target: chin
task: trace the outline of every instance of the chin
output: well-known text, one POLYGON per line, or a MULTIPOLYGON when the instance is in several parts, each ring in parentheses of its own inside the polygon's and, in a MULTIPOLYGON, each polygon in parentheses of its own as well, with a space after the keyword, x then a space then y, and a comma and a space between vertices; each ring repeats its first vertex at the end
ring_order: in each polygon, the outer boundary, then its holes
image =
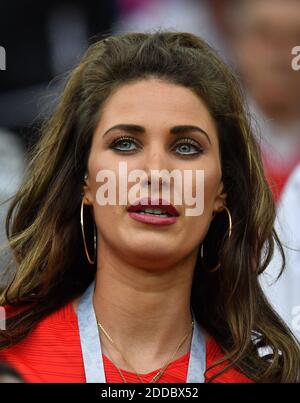
POLYGON ((149 268, 153 267, 153 265, 156 261, 160 267, 163 262, 168 263, 179 261, 181 257, 176 257, 176 250, 178 253, 178 248, 175 248, 173 243, 169 242, 165 244, 156 239, 145 241, 140 240, 134 243, 132 238, 130 243, 123 244, 122 251, 120 249, 120 254, 131 261, 138 262, 144 266, 148 266, 149 263, 149 268))
POLYGON ((175 254, 175 249, 169 244, 165 245, 162 243, 154 240, 152 241, 148 241, 147 244, 143 243, 142 246, 140 243, 134 247, 130 246, 131 253, 134 254, 139 255, 148 259, 155 260, 161 260, 162 258, 166 258, 170 256, 175 254))

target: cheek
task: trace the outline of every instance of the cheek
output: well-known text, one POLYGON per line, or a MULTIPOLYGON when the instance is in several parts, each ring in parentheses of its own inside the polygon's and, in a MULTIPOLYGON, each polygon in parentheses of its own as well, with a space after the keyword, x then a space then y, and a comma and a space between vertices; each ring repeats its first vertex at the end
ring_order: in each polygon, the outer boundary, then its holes
MULTIPOLYGON (((117 178, 118 172, 118 161, 112 157, 109 151, 98 150, 96 146, 92 147, 92 148, 88 162, 88 171, 89 173, 91 190, 93 198, 93 203, 95 204, 97 203, 96 198, 97 192, 99 188, 104 182, 97 181, 97 175, 102 171, 109 171, 113 173, 117 178)), ((102 205, 98 207, 103 207, 102 205)))
MULTIPOLYGON (((91 193, 94 213, 94 217, 98 230, 109 237, 109 233, 114 234, 118 229, 119 224, 124 217, 124 213, 127 207, 125 204, 118 205, 119 197, 119 184, 120 174, 119 170, 120 156, 114 156, 110 151, 106 150, 100 151, 95 148, 91 150, 91 151, 88 163, 88 167, 90 179, 91 193), (104 183, 107 183, 107 178, 103 181, 97 181, 97 174, 102 171, 110 171, 115 180, 111 181, 110 184, 111 195, 115 195, 115 205, 110 204, 102 205, 99 204, 99 196, 103 193, 100 188, 104 183)), ((128 173, 133 168, 130 163, 127 163, 128 173)), ((127 182, 127 193, 133 184, 127 182)), ((122 182, 124 185, 124 177, 122 182)), ((107 198, 107 192, 105 196, 107 198)))
POLYGON ((211 155, 201 161, 201 166, 199 166, 195 169, 201 170, 203 172, 203 176, 200 176, 200 182, 196 183, 196 180, 193 181, 193 193, 196 197, 197 194, 203 198, 204 208, 203 215, 209 214, 213 205, 217 192, 222 177, 222 173, 219 156, 217 155, 211 155), (198 186, 198 191, 196 190, 198 186), (204 191, 204 196, 202 195, 204 191))
POLYGON ((204 175, 204 191, 203 210, 202 214, 193 217, 189 216, 185 216, 185 221, 184 225, 187 230, 188 235, 186 238, 190 244, 194 245, 195 247, 201 243, 205 237, 207 232, 209 229, 212 219, 212 215, 216 194, 217 189, 219 181, 219 177, 216 171, 205 170, 204 175))
POLYGON ((94 206, 94 217, 96 224, 96 225, 100 232, 106 233, 113 232, 115 231, 116 227, 116 223, 119 222, 121 215, 123 211, 121 206, 114 206, 110 205, 100 206, 97 202, 94 206))
POLYGON ((221 179, 221 175, 217 169, 213 169, 211 170, 205 170, 204 173, 204 213, 206 212, 210 212, 211 209, 213 205, 216 195, 217 189, 221 179))

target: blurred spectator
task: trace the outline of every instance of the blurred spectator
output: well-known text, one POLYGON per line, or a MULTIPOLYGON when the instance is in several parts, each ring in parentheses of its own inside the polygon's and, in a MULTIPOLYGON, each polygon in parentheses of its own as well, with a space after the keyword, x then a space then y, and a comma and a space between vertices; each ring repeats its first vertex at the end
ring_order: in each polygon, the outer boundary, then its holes
MULTIPOLYGON (((0 45, 6 49, 6 71, 0 71, 0 126, 9 128, 13 131, 21 132, 27 144, 35 141, 32 125, 33 120, 38 117, 42 119, 41 111, 46 113, 51 111, 48 84, 53 78, 70 70, 82 55, 92 37, 104 33, 111 33, 110 28, 118 11, 113 0, 77 0, 47 1, 39 2, 32 0, 24 0, 20 2, 13 0, 0 2, 0 45)), ((63 83, 62 76, 51 85, 52 103, 54 103, 63 83)))
POLYGON ((225 57, 226 53, 225 44, 216 26, 216 22, 210 8, 210 0, 118 0, 119 8, 121 13, 120 17, 113 26, 114 33, 153 31, 160 28, 172 30, 190 32, 202 37, 211 44, 225 57))
POLYGON ((276 227, 279 236, 284 246, 284 250, 286 255, 286 269, 276 283, 275 281, 279 273, 282 262, 277 249, 274 257, 265 273, 262 274, 261 278, 263 287, 267 296, 274 307, 291 328, 300 341, 300 163, 289 179, 283 191, 279 206, 276 227))
POLYGON ((126 14, 129 14, 135 12, 136 10, 144 8, 154 2, 152 1, 154 0, 118 0, 118 4, 121 18, 124 18, 126 14))
MULTIPOLYGON (((3 246, 3 244, 7 242, 5 231, 5 221, 9 203, 7 200, 13 196, 19 188, 26 163, 23 145, 18 138, 18 137, 9 132, 0 129, 0 245, 3 246)), ((7 280, 7 279, 3 274, 4 269, 8 264, 10 259, 10 255, 8 250, 0 253, 0 289, 7 280)))
POLYGON ((228 40, 238 70, 244 83, 250 99, 250 103, 260 125, 262 138, 261 146, 267 175, 277 201, 285 182, 292 171, 300 161, 300 73, 292 69, 291 64, 292 58, 291 51, 293 47, 300 44, 300 0, 225 0, 221 2, 212 0, 212 4, 216 17, 228 40), (217 2, 219 7, 214 7, 217 2))

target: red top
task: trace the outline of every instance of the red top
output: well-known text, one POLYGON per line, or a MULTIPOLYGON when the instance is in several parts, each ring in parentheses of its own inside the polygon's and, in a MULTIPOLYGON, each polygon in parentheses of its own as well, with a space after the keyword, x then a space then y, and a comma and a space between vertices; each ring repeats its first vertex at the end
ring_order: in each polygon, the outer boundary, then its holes
MULTIPOLYGON (((36 328, 22 341, 17 344, 0 351, 0 361, 4 361, 17 370, 26 382, 51 382, 86 383, 77 319, 72 303, 69 303, 40 321, 36 328)), ((186 383, 187 372, 190 352, 186 354, 169 364, 166 370, 157 383, 186 383)), ((246 383, 253 382, 235 369, 231 369, 219 376, 214 382, 231 383, 246 383)), ((122 383, 123 381, 117 369, 107 356, 102 354, 107 383, 122 383)), ((207 367, 224 356, 214 339, 210 338, 206 344, 206 363, 207 367)), ((134 373, 123 370, 122 372, 128 383, 139 383, 140 381, 134 373)), ((145 382, 149 382, 158 370, 146 374, 140 375, 145 382)), ((225 363, 208 372, 210 377, 212 375, 225 366, 225 363)))

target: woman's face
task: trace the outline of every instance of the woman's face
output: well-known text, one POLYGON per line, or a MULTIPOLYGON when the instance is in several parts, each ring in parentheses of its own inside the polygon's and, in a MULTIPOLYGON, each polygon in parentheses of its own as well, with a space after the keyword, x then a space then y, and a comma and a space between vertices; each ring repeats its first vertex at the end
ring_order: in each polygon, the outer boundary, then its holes
MULTIPOLYGON (((208 229, 214 213, 222 208, 225 196, 223 189, 218 137, 215 125, 204 103, 190 90, 181 86, 154 78, 141 80, 119 87, 106 102, 94 134, 89 157, 85 190, 85 203, 92 205, 95 222, 97 227, 98 251, 107 246, 121 257, 136 263, 155 267, 155 262, 173 264, 196 252, 208 229), (186 208, 191 208, 185 201, 183 184, 181 205, 174 205, 174 191, 178 193, 180 188, 171 180, 169 203, 173 204, 177 211, 177 216, 170 219, 147 213, 129 213, 128 208, 134 203, 128 201, 122 205, 118 204, 119 187, 119 179, 124 179, 123 173, 119 173, 120 162, 127 163, 127 176, 134 170, 138 169, 148 174, 149 182, 153 183, 152 170, 166 170, 170 173, 175 169, 183 178, 187 169, 193 172, 189 185, 194 197, 198 194, 203 200, 203 213, 195 216, 186 214, 186 208), (101 170, 109 170, 116 178, 116 205, 99 205, 99 189, 105 181, 99 182, 97 175, 101 170), (204 186, 200 194, 196 187, 196 170, 204 172, 204 186), (119 128, 112 128, 117 125, 135 125, 119 128), (182 126, 197 126, 199 130, 184 127, 182 126)), ((149 198, 151 188, 147 181, 142 180, 139 187, 144 191, 149 190, 149 198)), ((158 199, 162 197, 162 180, 154 196, 158 199)), ((137 182, 127 183, 126 189, 129 194, 131 187, 137 186, 137 182)), ((135 200, 138 201, 145 193, 137 193, 135 200)))

